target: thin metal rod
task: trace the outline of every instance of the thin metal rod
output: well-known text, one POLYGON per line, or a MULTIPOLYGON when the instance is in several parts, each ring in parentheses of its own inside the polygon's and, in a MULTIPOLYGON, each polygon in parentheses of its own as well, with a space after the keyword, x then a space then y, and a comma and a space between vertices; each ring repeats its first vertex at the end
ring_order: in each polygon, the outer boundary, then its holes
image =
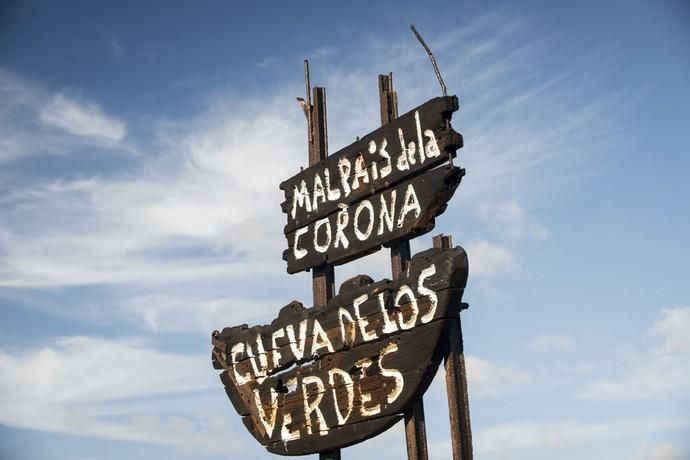
POLYGON ((313 141, 312 122, 312 114, 313 110, 311 96, 311 89, 310 78, 309 63, 306 58, 304 61, 304 71, 305 85, 306 97, 305 110, 307 121, 308 137, 308 141, 310 152, 313 141))
POLYGON ((413 24, 411 24, 410 28, 427 53, 430 59, 439 84, 440 84, 443 96, 447 96, 447 89, 439 69, 435 58, 432 53, 430 49, 413 24))

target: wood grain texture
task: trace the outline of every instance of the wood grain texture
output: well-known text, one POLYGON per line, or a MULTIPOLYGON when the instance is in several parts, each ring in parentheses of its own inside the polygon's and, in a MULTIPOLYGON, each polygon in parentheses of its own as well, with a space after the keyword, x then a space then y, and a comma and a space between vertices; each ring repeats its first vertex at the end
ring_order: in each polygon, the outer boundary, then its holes
POLYGON ((447 349, 447 333, 456 317, 467 278, 467 257, 461 248, 425 250, 412 258, 408 272, 395 281, 385 280, 376 283, 362 274, 343 283, 338 294, 324 307, 304 308, 298 301, 286 305, 270 325, 250 327, 244 325, 228 328, 212 337, 214 367, 222 369, 221 380, 232 403, 252 435, 272 452, 285 455, 297 455, 329 451, 363 441, 387 429, 428 387, 447 349), (342 320, 340 315, 344 310, 353 321, 342 320), (284 333, 291 328, 292 334, 284 333))
POLYGON ((284 231, 289 233, 337 210, 340 205, 350 205, 392 186, 444 163, 463 145, 462 136, 450 127, 449 122, 453 112, 458 109, 458 101, 455 95, 433 99, 370 133, 337 152, 281 183, 280 188, 284 191, 285 199, 280 208, 287 214, 287 222, 284 231), (294 217, 292 214, 295 191, 301 190, 303 180, 313 195, 314 180, 317 176, 324 186, 327 179, 324 171, 328 171, 328 179, 333 190, 341 186, 339 199, 320 201, 315 208, 296 206, 294 217), (423 146, 430 139, 422 133, 428 129, 434 134, 440 155, 433 157, 425 156, 414 162, 410 162, 403 171, 396 166, 396 160, 410 142, 416 143, 417 157, 420 156, 419 137, 423 146), (370 172, 367 183, 362 182, 361 186, 353 187, 353 181, 356 174, 355 165, 359 160, 370 172), (344 161, 351 166, 346 178, 348 193, 342 186, 343 179, 339 165, 344 161), (379 178, 375 179, 372 170, 382 171, 387 165, 392 167, 389 175, 377 174, 379 178), (419 115, 421 134, 419 133, 415 112, 419 115), (377 147, 374 153, 369 153, 372 141, 377 147), (380 153, 382 145, 389 158, 380 153), (401 131, 404 138, 404 148, 400 141, 401 131))
POLYGON ((452 197, 464 174, 464 169, 448 166, 443 166, 377 194, 349 208, 332 213, 323 219, 309 225, 302 230, 286 234, 288 247, 283 254, 283 259, 287 261, 287 273, 295 273, 325 264, 339 265, 377 251, 383 246, 389 245, 402 238, 412 238, 430 232, 435 227, 435 218, 444 212, 448 202, 452 197), (405 212, 405 203, 413 199, 418 203, 418 210, 405 212), (338 228, 342 227, 342 238, 338 237, 338 228), (409 191, 415 194, 412 198, 409 191))

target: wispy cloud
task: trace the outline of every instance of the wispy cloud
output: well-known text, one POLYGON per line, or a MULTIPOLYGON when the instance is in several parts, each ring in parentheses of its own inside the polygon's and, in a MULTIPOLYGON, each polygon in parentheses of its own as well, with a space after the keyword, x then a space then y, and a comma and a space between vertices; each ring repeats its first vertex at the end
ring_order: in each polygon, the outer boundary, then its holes
POLYGON ((605 439, 618 438, 623 438, 635 435, 647 435, 654 433, 686 429, 690 426, 689 422, 685 420, 670 420, 647 418, 621 420, 617 419, 596 423, 590 423, 577 420, 554 420, 542 422, 526 421, 511 422, 482 429, 473 434, 477 452, 485 453, 499 451, 506 451, 518 449, 535 448, 557 449, 570 448, 587 443, 605 439))
POLYGON ((482 202, 477 207, 478 217, 487 224, 489 231, 496 233, 508 239, 517 239, 526 237, 530 237, 538 239, 545 239, 548 235, 548 230, 541 224, 529 216, 518 202, 514 198, 509 200, 496 202, 482 202))
POLYGON ((3 106, 0 110, 0 162, 5 163, 32 155, 69 154, 89 147, 91 151, 105 152, 131 152, 132 147, 123 143, 127 128, 126 122, 108 113, 96 103, 78 95, 77 91, 50 91, 0 68, 0 97, 3 101, 3 106))
POLYGON ((690 307, 675 307, 677 308, 662 309, 661 314, 661 318, 652 325, 650 332, 653 336, 657 337, 662 340, 661 348, 664 353, 675 353, 690 352, 690 307))
POLYGON ((684 460, 688 458, 688 453, 672 443, 664 443, 656 445, 644 447, 637 460, 684 460))
POLYGON ((575 350, 575 342, 571 336, 567 335, 544 335, 531 339, 529 342, 529 346, 532 350, 540 352, 569 352, 575 350))
POLYGON ((519 269, 519 265, 512 251, 507 247, 490 243, 482 240, 470 242, 465 245, 470 263, 470 270, 473 275, 482 276, 491 276, 499 274, 513 272, 519 269))
MULTIPOLYGON (((194 403, 185 403, 184 393, 193 392, 196 403, 203 400, 206 389, 218 387, 217 377, 208 364, 208 355, 177 355, 149 348, 146 344, 128 340, 110 340, 87 337, 63 337, 26 351, 0 349, 0 423, 12 426, 94 437, 171 445, 183 449, 196 449, 219 452, 227 447, 229 428, 213 408, 201 412, 194 403), (176 395, 177 407, 172 409, 166 403, 158 404, 155 399, 165 395, 176 395)), ((242 448, 240 439, 232 441, 242 448)))
POLYGON ((105 34, 104 36, 108 50, 114 58, 118 59, 122 57, 124 48, 120 39, 116 35, 112 34, 105 34))
MULTIPOLYGON (((118 299, 101 299, 123 316, 136 319, 147 331, 208 331, 234 322, 271 320, 261 315, 291 301, 271 283, 271 277, 284 276, 281 194, 276 185, 306 164, 305 122, 293 98, 303 92, 299 76, 282 82, 260 96, 210 93, 201 113, 176 120, 154 120, 135 133, 130 128, 141 120, 121 120, 87 97, 37 88, 16 77, 1 80, 4 99, 11 102, 0 110, 0 159, 6 162, 29 154, 74 153, 95 145, 109 152, 130 149, 138 153, 129 168, 83 172, 78 180, 57 174, 49 180, 23 176, 22 185, 0 195, 0 288, 12 292, 21 288, 25 303, 50 288, 117 286, 118 299), (261 273, 261 299, 249 302, 236 293, 251 273, 261 273)), ((430 32, 426 39, 434 45, 449 87, 460 94, 463 107, 453 125, 465 135, 466 145, 456 162, 468 169, 457 200, 439 220, 439 225, 457 229, 460 206, 477 207, 466 214, 476 233, 493 230, 492 241, 476 238, 461 242, 469 252, 472 275, 487 277, 518 271, 520 266, 512 246, 514 239, 547 235, 533 204, 577 174, 608 128, 605 102, 579 97, 570 74, 544 76, 534 72, 543 44, 516 39, 521 25, 491 15, 463 30, 430 32), (568 82, 567 90, 552 81, 568 82), (582 131, 591 135, 583 142, 582 131)), ((112 399, 146 398, 160 394, 160 387, 174 393, 206 387, 208 355, 179 356, 127 342, 86 338, 61 339, 28 352, 5 349, 0 355, 0 370, 3 376, 0 408, 3 424, 124 439, 151 439, 170 444, 202 432, 200 419, 186 413, 175 419, 131 405, 117 407, 124 417, 115 418, 112 399), (102 356, 118 356, 117 363, 106 368, 102 356), (52 395, 44 387, 49 383, 61 390, 52 395), (48 373, 45 381, 35 378, 40 371, 48 373), (76 416, 69 421, 60 415, 69 412, 76 416)), ((317 53, 312 63, 314 82, 327 86, 331 153, 378 125, 376 73, 393 70, 402 112, 440 93, 425 55, 414 40, 394 43, 371 37, 349 45, 356 53, 330 49, 317 53)), ((471 356, 468 360, 469 379, 478 393, 491 398, 533 381, 532 373, 471 356)), ((78 318, 81 306, 76 299, 60 307, 78 318)))
POLYGON ((638 347, 630 351, 617 368, 609 369, 608 376, 604 375, 584 386, 581 392, 583 398, 599 400, 667 400, 690 397, 690 368, 687 364, 690 357, 690 350, 686 348, 688 328, 686 323, 688 308, 661 309, 661 318, 655 321, 649 330, 650 334, 661 339, 661 343, 655 343, 645 348, 638 347))
POLYGON ((488 360, 469 355, 466 359, 468 380, 470 385, 470 391, 473 397, 496 397, 503 394, 519 390, 525 385, 533 381, 533 376, 527 371, 511 366, 500 366, 488 360))
POLYGON ((116 142, 122 140, 126 132, 126 123, 105 113, 102 109, 94 103, 80 101, 63 93, 59 93, 54 96, 50 102, 43 107, 38 117, 42 123, 48 126, 64 130, 69 133, 78 136, 102 138, 116 142))

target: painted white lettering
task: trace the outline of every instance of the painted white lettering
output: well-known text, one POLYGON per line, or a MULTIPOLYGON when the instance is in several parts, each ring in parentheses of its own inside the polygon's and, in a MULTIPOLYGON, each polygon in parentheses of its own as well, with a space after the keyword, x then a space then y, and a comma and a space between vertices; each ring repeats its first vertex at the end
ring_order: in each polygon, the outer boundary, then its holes
POLYGON ((401 329, 406 330, 412 329, 415 325, 419 312, 418 304, 413 291, 408 285, 402 285, 397 292, 395 299, 395 306, 398 307, 398 313, 397 315, 399 324, 401 329), (410 309, 410 318, 406 321, 404 320, 404 316, 400 308, 401 304, 401 299, 408 296, 410 309))
POLYGON ((269 405, 270 409, 269 414, 266 413, 260 397, 260 391, 258 388, 253 391, 254 395, 254 399, 257 409, 259 415, 259 419, 269 438, 272 436, 275 426, 278 407, 277 401, 278 395, 277 391, 272 387, 270 387, 270 396, 271 400, 269 405))
POLYGON ((404 379, 402 373, 395 369, 389 369, 384 367, 382 362, 384 357, 389 354, 398 351, 398 345, 392 341, 380 352, 378 362, 380 370, 382 376, 394 378, 395 384, 392 390, 387 394, 386 399, 388 404, 393 403, 401 394, 404 388, 404 379))
POLYGON ((288 427, 292 422, 292 418, 290 413, 283 412, 281 431, 280 437, 282 441, 289 441, 300 438, 299 430, 289 431, 288 427))
POLYGON ((369 238, 373 229, 374 223, 374 211, 373 206, 369 200, 362 200, 358 205, 355 211, 354 218, 354 233, 358 240, 363 241, 369 238), (367 209, 369 215, 368 224, 364 232, 361 231, 359 223, 360 223, 360 216, 363 209, 367 209))
POLYGON ((318 201, 320 198, 323 203, 327 202, 326 201, 326 195, 324 187, 320 176, 317 172, 314 177, 313 193, 312 202, 312 207, 314 211, 318 211, 318 201))
POLYGON ((385 159, 386 159, 386 165, 380 168, 380 177, 383 178, 387 177, 392 171, 391 158, 386 150, 387 142, 386 138, 383 138, 379 151, 379 155, 385 159))
POLYGON ((307 430, 308 435, 314 432, 312 425, 312 418, 311 414, 315 412, 318 425, 317 431, 322 435, 326 435, 328 432, 328 427, 319 405, 322 399, 325 388, 322 380, 318 377, 309 375, 302 378, 302 389, 307 430), (310 385, 314 385, 318 388, 312 401, 310 401, 308 387, 310 385))
POLYGON ((309 190, 308 192, 306 181, 302 180, 300 183, 300 187, 294 186, 293 189, 293 204, 291 214, 293 220, 296 216, 298 206, 305 208, 307 212, 311 212, 312 209, 309 196, 309 190))
POLYGON ((395 212, 396 196, 397 191, 393 190, 390 195, 390 207, 387 206, 385 201, 384 194, 381 194, 381 206, 379 214, 379 222, 377 234, 382 236, 386 225, 388 232, 392 232, 394 227, 395 216, 395 212))
POLYGON ((356 330, 354 326, 355 321, 351 315, 346 309, 342 307, 338 309, 338 314, 341 332, 342 343, 350 346, 354 345, 356 338, 356 330), (349 328, 349 333, 346 332, 346 325, 344 319, 348 322, 349 328))
POLYGON ((336 231, 334 244, 334 248, 338 248, 341 243, 345 250, 349 247, 349 241, 344 232, 344 231, 349 221, 349 213, 348 208, 345 204, 338 213, 336 217, 336 231))
POLYGON ((424 146, 422 135, 422 131, 421 126, 420 119, 418 111, 415 111, 415 120, 416 130, 420 160, 420 164, 424 163, 425 159, 424 146))
MULTIPOLYGON (((360 386, 360 415, 367 417, 377 415, 381 410, 380 404, 376 404, 370 407, 367 407, 367 404, 371 402, 373 398, 371 394, 368 394, 361 390, 361 384, 360 386)), ((359 359, 355 364, 356 367, 360 368, 361 372, 360 380, 366 377, 366 369, 372 365, 372 361, 368 358, 359 359)))
POLYGON ((333 189, 331 187, 330 177, 330 173, 328 169, 324 169, 324 176, 325 186, 327 193, 327 199, 330 201, 335 201, 340 199, 341 193, 339 188, 333 189))
POLYGON ((340 180, 345 197, 349 196, 351 192, 350 187, 348 181, 350 176, 351 170, 351 162, 346 158, 341 158, 338 162, 338 168, 340 176, 340 180))
POLYGON ((378 337, 375 331, 367 331, 367 326, 370 324, 366 318, 362 318, 360 311, 360 305, 365 302, 368 298, 368 294, 364 294, 354 299, 353 304, 355 315, 357 319, 357 322, 359 329, 364 341, 369 341, 376 340, 378 337))
POLYGON ((308 232, 308 226, 305 226, 296 230, 294 234, 293 249, 293 254, 296 260, 298 260, 304 257, 308 254, 307 250, 300 247, 299 238, 308 232))
POLYGON ((384 322, 384 326, 382 332, 384 334, 388 334, 396 332, 398 329, 396 323, 390 319, 390 315, 386 306, 385 298, 385 294, 386 293, 382 292, 378 294, 379 305, 384 322))
POLYGON ((429 129, 424 131, 424 135, 430 138, 426 145, 425 152, 427 157, 432 158, 438 157, 441 153, 439 149, 435 135, 433 131, 429 129))
POLYGON ((261 383, 265 380, 268 366, 268 361, 260 334, 257 334, 256 345, 257 350, 256 355, 248 342, 246 345, 246 351, 250 361, 254 375, 258 383, 261 383))
POLYGON ((313 244, 316 251, 320 253, 325 253, 329 249, 331 242, 332 236, 331 225, 328 217, 326 217, 316 221, 314 225, 313 232, 314 239, 313 244), (323 244, 319 243, 319 230, 322 226, 325 227, 325 232, 326 238, 323 244))
POLYGON ((329 378, 329 383, 332 389, 334 403, 335 413, 338 421, 338 425, 344 425, 347 421, 353 409, 354 397, 354 392, 353 381, 349 373, 339 368, 333 368, 328 372, 329 378), (336 389, 335 375, 339 376, 343 383, 342 387, 345 388, 347 396, 347 401, 346 412, 344 416, 339 405, 336 389))
POLYGON ((400 127, 398 130, 399 139, 402 151, 398 158, 396 167, 400 171, 404 171, 409 169, 407 149, 406 146, 402 129, 400 127))
MULTIPOLYGON (((376 161, 372 161, 371 166, 371 172, 372 180, 377 180, 378 178, 378 169, 376 161)), ((368 150, 370 154, 375 154, 377 149, 375 141, 371 140, 373 141, 370 141, 368 150)))
POLYGON ((282 356, 279 350, 279 347, 276 340, 285 336, 285 332, 283 328, 279 328, 273 332, 271 336, 272 356, 272 367, 275 368, 279 367, 282 356))
POLYGON ((432 265, 422 270, 418 282, 418 290, 419 294, 428 296, 430 305, 429 310, 421 318, 421 323, 425 324, 431 321, 434 317, 438 303, 438 299, 436 293, 432 290, 423 285, 424 281, 429 277, 435 275, 436 271, 435 265, 433 263, 432 265))
POLYGON ((235 379, 239 385, 243 385, 247 383, 251 378, 251 374, 248 372, 244 375, 239 374, 237 370, 237 364, 240 360, 240 357, 245 350, 245 343, 240 342, 233 345, 231 349, 231 360, 233 367, 233 372, 235 379))
MULTIPOLYGON (((290 413, 285 412, 283 407, 283 411, 280 436, 282 441, 287 441, 299 438, 300 436, 299 429, 290 431, 288 428, 292 422, 292 417, 290 413)), ((294 392, 297 386, 297 382, 296 378, 292 378, 287 381, 285 385, 288 387, 290 392, 294 392)))
POLYGON ((358 154, 355 160, 355 171, 354 178, 352 182, 352 189, 357 190, 360 185, 360 178, 363 183, 370 183, 369 173, 366 167, 365 161, 362 154, 358 154))
POLYGON ((325 348, 330 352, 334 352, 334 349, 326 333, 318 320, 314 318, 313 325, 313 329, 312 333, 313 337, 312 342, 311 356, 315 358, 318 356, 318 350, 325 348))
POLYGON ((414 211, 414 218, 418 218, 421 213, 421 209, 413 184, 408 184, 405 194, 403 207, 402 208, 398 219, 397 226, 398 228, 402 228, 405 221, 407 214, 414 211))
POLYGON ((416 160, 415 156, 416 152, 416 144, 413 142, 409 142, 407 151, 408 153, 408 161, 410 165, 414 165, 416 164, 416 160))
POLYGON ((294 325, 289 325, 285 327, 291 350, 296 360, 303 360, 305 347, 308 321, 307 318, 299 323, 299 341, 296 340, 294 329, 294 325))

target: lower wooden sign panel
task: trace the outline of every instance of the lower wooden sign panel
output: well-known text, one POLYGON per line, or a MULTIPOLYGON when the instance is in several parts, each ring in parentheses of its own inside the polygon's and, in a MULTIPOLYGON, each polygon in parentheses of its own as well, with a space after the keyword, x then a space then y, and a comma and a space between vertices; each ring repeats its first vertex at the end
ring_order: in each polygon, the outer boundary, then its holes
POLYGON ((415 255, 405 276, 396 281, 385 280, 375 283, 368 277, 361 275, 343 283, 338 294, 323 308, 305 308, 297 302, 288 303, 270 325, 250 327, 245 325, 228 328, 213 335, 213 365, 222 370, 221 379, 233 405, 254 437, 271 452, 286 455, 301 455, 345 447, 372 437, 389 428, 429 385, 445 352, 447 328, 457 317, 468 269, 466 254, 461 248, 427 250, 415 255))

